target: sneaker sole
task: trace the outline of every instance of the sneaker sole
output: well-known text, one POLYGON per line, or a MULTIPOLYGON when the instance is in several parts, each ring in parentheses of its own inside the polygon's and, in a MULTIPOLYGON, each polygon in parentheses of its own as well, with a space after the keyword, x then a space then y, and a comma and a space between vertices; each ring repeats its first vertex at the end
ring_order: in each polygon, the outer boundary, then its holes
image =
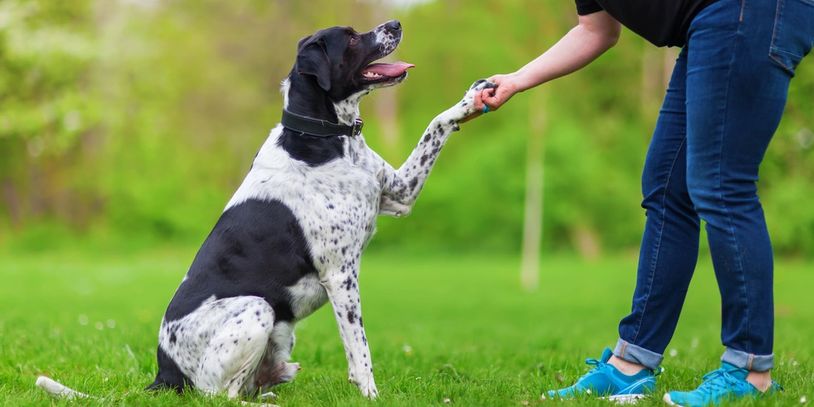
POLYGON ((630 394, 626 395, 617 395, 600 398, 602 399, 611 401, 617 404, 634 404, 643 399, 647 397, 643 394, 630 394))
POLYGON ((664 398, 663 396, 663 401, 667 404, 671 406, 679 406, 679 407, 681 406, 677 404, 672 401, 670 396, 669 393, 665 393, 664 398))

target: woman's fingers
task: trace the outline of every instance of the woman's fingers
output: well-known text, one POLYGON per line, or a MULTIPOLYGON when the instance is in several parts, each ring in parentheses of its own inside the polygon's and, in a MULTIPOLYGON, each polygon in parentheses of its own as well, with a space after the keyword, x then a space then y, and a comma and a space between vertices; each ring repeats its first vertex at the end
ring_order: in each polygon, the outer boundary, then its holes
POLYGON ((486 88, 488 89, 484 89, 481 94, 485 98, 491 98, 495 96, 497 89, 498 88, 486 88))
POLYGON ((490 110, 495 111, 499 109, 503 105, 513 96, 517 89, 516 84, 512 81, 512 77, 508 75, 495 75, 488 80, 498 86, 492 89, 487 89, 489 92, 484 91, 482 101, 485 105, 489 106, 490 110))
POLYGON ((501 90, 500 86, 498 84, 498 88, 489 89, 485 89, 481 95, 482 97, 482 103, 488 106, 493 111, 498 109, 503 103, 500 96, 501 90))
POLYGON ((487 80, 497 86, 494 88, 484 89, 482 96, 482 100, 485 105, 489 106, 490 110, 494 111, 498 109, 502 104, 500 100, 499 96, 501 92, 501 86, 503 82, 504 75, 494 75, 487 80))
POLYGON ((502 94, 500 85, 504 78, 504 75, 495 75, 486 80, 498 86, 495 88, 489 88, 483 89, 474 95, 473 104, 475 111, 476 112, 460 122, 468 121, 482 115, 485 106, 488 106, 490 112, 498 109, 505 101, 501 95, 502 94))

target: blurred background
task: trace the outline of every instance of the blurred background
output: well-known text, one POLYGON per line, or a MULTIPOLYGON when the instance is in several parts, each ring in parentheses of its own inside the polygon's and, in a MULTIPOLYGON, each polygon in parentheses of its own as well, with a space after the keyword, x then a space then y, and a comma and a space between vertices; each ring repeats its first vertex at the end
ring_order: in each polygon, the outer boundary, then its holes
MULTIPOLYGON (((178 405, 175 394, 156 396, 140 392, 155 376, 156 329, 167 304, 197 250, 250 167, 253 157, 279 119, 282 99, 278 88, 293 64, 297 40, 324 27, 348 24, 363 32, 391 18, 401 19, 406 34, 394 58, 417 64, 404 84, 370 94, 362 104, 367 143, 396 167, 404 161, 433 117, 458 101, 474 80, 515 70, 544 51, 577 22, 573 0, 0 0, 0 405, 50 405, 54 402, 33 386, 36 375, 46 374, 87 393, 105 396, 89 405, 178 405)), ((615 341, 615 324, 630 308, 640 236, 644 222, 639 180, 647 146, 678 49, 656 49, 627 30, 618 45, 585 70, 517 96, 500 111, 468 123, 450 139, 409 219, 383 218, 365 256, 362 280, 365 317, 384 405, 536 406, 541 390, 565 386, 586 369, 580 362, 615 341)), ((814 360, 811 289, 814 278, 814 56, 799 67, 784 118, 763 165, 759 185, 776 251, 777 378, 787 389, 777 405, 802 405, 814 396, 814 360)), ((286 406, 359 406, 362 399, 347 381, 344 358, 329 306, 298 325, 295 359, 306 367, 295 383, 276 390, 286 406)), ((714 368, 719 358, 720 301, 704 238, 702 253, 677 334, 667 352, 670 374, 660 381, 664 390, 694 386, 700 373, 714 368)), ((195 405, 226 405, 225 400, 184 396, 195 405)))
MULTIPOLYGON (((426 125, 437 114, 459 99, 473 80, 515 70, 550 46, 577 21, 573 2, 549 0, 417 1, 173 0, 1 0, 0 13, 0 250, 22 253, 76 247, 118 251, 167 246, 195 247, 203 240, 248 169, 256 151, 279 119, 281 106, 280 83, 291 69, 297 40, 327 25, 349 25, 364 31, 389 18, 401 19, 406 35, 395 57, 418 65, 404 84, 369 95, 362 105, 367 142, 393 165, 401 165, 426 125)), ((370 250, 385 249, 458 252, 526 253, 533 263, 537 253, 565 252, 588 258, 636 252, 645 215, 639 205, 639 178, 648 142, 677 50, 654 48, 627 31, 618 45, 586 70, 518 96, 501 111, 465 125, 449 143, 409 220, 382 219, 370 250)), ((787 112, 764 163, 759 186, 777 253, 787 257, 814 258, 814 64, 809 59, 801 65, 792 86, 787 112)))

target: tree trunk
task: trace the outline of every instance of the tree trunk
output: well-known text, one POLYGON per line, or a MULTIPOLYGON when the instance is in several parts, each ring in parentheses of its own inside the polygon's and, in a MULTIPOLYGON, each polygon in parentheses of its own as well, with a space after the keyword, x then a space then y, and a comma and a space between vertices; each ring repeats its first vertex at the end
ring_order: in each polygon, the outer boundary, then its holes
POLYGON ((540 248, 542 239, 543 221, 544 152, 544 141, 546 105, 544 96, 538 91, 530 95, 532 99, 529 105, 529 127, 526 176, 526 189, 521 269, 521 283, 524 289, 531 291, 537 290, 539 283, 540 248))
POLYGON ((12 228, 19 228, 22 223, 22 217, 23 217, 20 205, 20 194, 19 194, 12 178, 10 177, 4 179, 0 182, 0 186, 2 189, 2 200, 5 204, 4 206, 7 210, 8 219, 12 228))

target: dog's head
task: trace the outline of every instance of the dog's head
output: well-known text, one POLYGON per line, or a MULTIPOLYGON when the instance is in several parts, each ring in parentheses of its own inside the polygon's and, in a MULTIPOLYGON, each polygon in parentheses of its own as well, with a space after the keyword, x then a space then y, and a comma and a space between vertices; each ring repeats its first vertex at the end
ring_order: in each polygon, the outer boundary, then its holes
POLYGON ((296 63, 291 75, 299 75, 315 82, 331 101, 340 102, 353 95, 380 87, 391 86, 399 83, 406 78, 408 69, 414 66, 403 62, 387 63, 373 63, 393 52, 399 44, 402 36, 401 24, 396 19, 380 25, 367 33, 357 33, 352 27, 334 27, 322 30, 299 41, 296 63))

